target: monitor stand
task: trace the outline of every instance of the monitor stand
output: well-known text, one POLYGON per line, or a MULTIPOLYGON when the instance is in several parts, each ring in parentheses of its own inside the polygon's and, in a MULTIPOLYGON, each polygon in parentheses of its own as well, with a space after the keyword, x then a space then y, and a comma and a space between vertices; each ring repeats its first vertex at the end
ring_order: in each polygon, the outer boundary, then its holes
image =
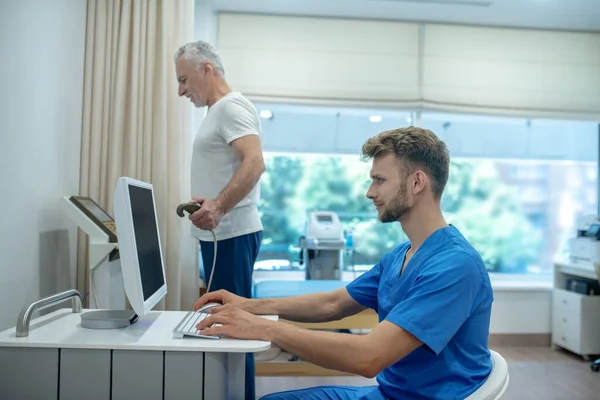
POLYGON ((81 314, 81 325, 83 328, 94 329, 111 329, 124 328, 130 326, 138 320, 137 314, 131 310, 99 310, 95 311, 89 311, 81 314))

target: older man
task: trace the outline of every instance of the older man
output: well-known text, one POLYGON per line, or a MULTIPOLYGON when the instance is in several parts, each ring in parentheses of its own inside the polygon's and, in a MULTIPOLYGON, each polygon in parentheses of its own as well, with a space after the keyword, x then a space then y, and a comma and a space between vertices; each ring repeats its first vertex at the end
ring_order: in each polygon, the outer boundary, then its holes
MULTIPOLYGON (((175 54, 176 72, 179 85, 179 95, 187 97, 197 107, 208 107, 207 113, 194 139, 191 172, 193 201, 201 206, 200 210, 190 215, 193 233, 200 241, 205 277, 212 277, 209 290, 223 289, 245 298, 251 298, 253 267, 258 254, 262 238, 262 225, 257 207, 260 195, 259 179, 265 168, 261 147, 259 118, 253 105, 244 95, 231 89, 224 76, 224 70, 220 57, 212 45, 199 41, 183 45, 175 54), (214 238, 217 242, 217 254, 214 276, 212 272, 214 252, 214 238)), ((248 353, 246 365, 246 399, 254 399, 254 361, 252 355, 248 353)))

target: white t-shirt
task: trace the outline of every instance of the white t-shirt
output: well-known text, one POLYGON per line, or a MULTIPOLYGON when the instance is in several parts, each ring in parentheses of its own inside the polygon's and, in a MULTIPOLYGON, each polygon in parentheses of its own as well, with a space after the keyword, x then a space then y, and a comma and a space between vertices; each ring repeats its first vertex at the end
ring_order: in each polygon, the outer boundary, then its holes
MULTIPOLYGON (((241 163, 240 159, 236 156, 230 143, 234 140, 247 135, 260 135, 260 121, 255 108, 250 101, 239 92, 230 92, 210 107, 195 137, 193 148, 191 167, 191 181, 192 197, 199 196, 214 200, 229 182, 241 163)), ((214 231, 218 241, 259 231, 263 228, 257 208, 260 196, 260 184, 257 183, 248 195, 223 216, 214 231)), ((192 224, 192 235, 202 240, 213 241, 213 237, 210 231, 199 229, 192 224)))

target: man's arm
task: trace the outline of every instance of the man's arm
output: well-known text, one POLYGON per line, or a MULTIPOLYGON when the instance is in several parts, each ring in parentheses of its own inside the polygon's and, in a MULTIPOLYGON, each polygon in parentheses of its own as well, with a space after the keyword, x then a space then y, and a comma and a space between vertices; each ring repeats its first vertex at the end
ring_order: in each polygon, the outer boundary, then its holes
POLYGON ((357 313, 365 309, 350 296, 346 288, 342 288, 329 292, 308 294, 283 298, 265 299, 258 299, 248 300, 248 306, 243 308, 254 314, 263 315, 275 314, 286 320, 298 322, 325 322, 338 320, 357 313))
POLYGON ((240 308, 233 307, 209 316, 200 322, 197 327, 202 334, 224 335, 235 338, 264 340, 274 343, 285 351, 293 354, 304 360, 325 368, 357 374, 365 377, 372 378, 385 368, 400 360, 422 345, 422 342, 410 333, 397 325, 388 321, 381 322, 368 335, 352 335, 304 329, 282 322, 271 321, 244 311, 240 308))
POLYGON ((247 135, 234 140, 231 145, 236 155, 241 160, 241 164, 227 185, 220 193, 215 200, 221 208, 225 215, 247 195, 258 182, 265 169, 260 140, 257 135, 247 135))
POLYGON ((212 230, 218 225, 222 217, 237 205, 252 189, 258 182, 265 169, 260 140, 260 126, 255 112, 246 104, 235 101, 229 101, 224 105, 221 116, 222 123, 219 127, 219 134, 232 148, 235 154, 241 162, 239 166, 228 183, 221 191, 216 199, 208 199, 201 197, 193 197, 192 201, 201 205, 201 209, 192 214, 189 218, 196 227, 205 230, 212 230))
POLYGON ((325 368, 357 374, 369 378, 373 378, 382 370, 403 358, 422 345, 421 341, 407 331, 388 321, 384 321, 367 335, 353 335, 302 329, 283 323, 272 324, 267 331, 265 339, 274 343, 285 351, 295 355, 304 360, 325 368))
POLYGON ((349 283, 346 287, 327 293, 319 293, 285 298, 257 300, 250 300, 251 305, 241 308, 256 314, 276 314, 285 319, 298 322, 324 322, 341 319, 348 316, 353 315, 367 308, 377 309, 378 305, 377 298, 378 285, 382 271, 382 264, 381 262, 349 283))

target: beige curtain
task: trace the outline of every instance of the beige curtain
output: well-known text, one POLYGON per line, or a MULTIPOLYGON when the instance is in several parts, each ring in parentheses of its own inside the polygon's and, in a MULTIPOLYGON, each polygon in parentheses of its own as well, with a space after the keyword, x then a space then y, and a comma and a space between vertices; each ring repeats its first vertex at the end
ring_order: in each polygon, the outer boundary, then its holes
MULTIPOLYGON (((156 308, 172 310, 189 309, 197 298, 198 288, 197 245, 190 235, 188 219, 176 216, 175 211, 177 204, 190 199, 189 174, 192 141, 191 126, 191 105, 179 98, 173 56, 179 46, 193 39, 194 0, 88 0, 87 20, 80 187, 81 194, 91 196, 112 215, 114 186, 121 175, 153 183, 167 279, 168 295, 156 308)), ((79 234, 77 286, 82 293, 88 293, 87 243, 86 236, 79 234)))

